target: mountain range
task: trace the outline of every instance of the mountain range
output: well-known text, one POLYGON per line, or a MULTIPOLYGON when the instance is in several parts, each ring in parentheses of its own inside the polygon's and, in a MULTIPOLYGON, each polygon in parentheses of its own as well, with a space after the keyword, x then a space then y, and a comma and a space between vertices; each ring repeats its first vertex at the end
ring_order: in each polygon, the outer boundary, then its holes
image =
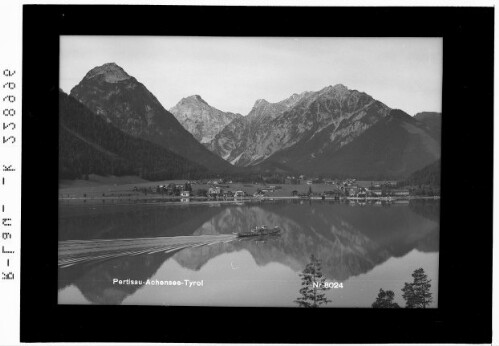
POLYGON ((440 148, 441 114, 431 112, 424 112, 412 117, 400 110, 393 110, 365 93, 349 89, 342 84, 324 88, 316 92, 302 92, 275 104, 264 100, 258 100, 249 114, 230 123, 216 136, 209 147, 214 152, 234 165, 258 168, 268 172, 296 172, 312 175, 321 175, 352 176, 369 178, 380 177, 396 178, 407 175, 440 158, 440 148))
POLYGON ((199 95, 184 97, 168 112, 146 87, 114 63, 108 63, 90 70, 77 86, 71 90, 70 96, 108 124, 127 135, 159 146, 169 154, 184 159, 187 168, 181 171, 221 173, 232 174, 236 172, 298 174, 333 176, 353 176, 359 178, 402 178, 440 159, 441 113, 421 112, 412 117, 401 110, 393 109, 363 92, 350 89, 341 84, 326 87, 318 91, 308 91, 296 93, 281 101, 273 103, 263 99, 257 100, 247 116, 220 110, 210 105, 199 95))

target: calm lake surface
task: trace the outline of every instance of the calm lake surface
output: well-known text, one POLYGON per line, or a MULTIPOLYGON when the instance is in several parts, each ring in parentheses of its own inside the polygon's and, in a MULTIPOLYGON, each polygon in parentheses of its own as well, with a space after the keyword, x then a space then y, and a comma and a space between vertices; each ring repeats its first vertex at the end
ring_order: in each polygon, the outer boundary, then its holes
POLYGON ((330 289, 327 294, 332 301, 326 307, 370 307, 375 300, 379 289, 393 290, 398 304, 404 306, 401 289, 405 282, 412 282, 411 274, 415 269, 423 268, 432 281, 433 307, 438 307, 439 213, 440 205, 438 200, 413 200, 409 203, 375 204, 342 203, 325 201, 285 200, 222 204, 173 204, 163 203, 135 204, 100 202, 72 204, 60 203, 59 240, 107 239, 227 234, 248 230, 256 225, 279 226, 283 231, 281 236, 262 241, 250 240, 237 240, 184 249, 175 252, 132 255, 59 269, 59 304, 98 304, 240 306, 298 306, 294 301, 299 295, 301 280, 298 274, 304 269, 312 254, 321 259, 323 272, 328 281, 342 283, 343 288, 330 289), (191 281, 202 282, 202 286, 177 286, 144 284, 148 279, 152 281, 191 281), (142 284, 124 285, 113 284, 113 279, 142 281, 142 284))

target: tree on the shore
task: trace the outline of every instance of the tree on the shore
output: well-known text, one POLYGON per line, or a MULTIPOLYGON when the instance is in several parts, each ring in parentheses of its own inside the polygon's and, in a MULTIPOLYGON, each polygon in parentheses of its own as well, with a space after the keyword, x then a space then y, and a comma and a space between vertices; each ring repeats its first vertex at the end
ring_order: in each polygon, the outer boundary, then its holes
POLYGON ((400 308, 400 306, 395 302, 393 302, 394 298, 394 292, 390 290, 384 291, 381 287, 375 302, 372 305, 373 308, 400 308))
POLYGON ((321 261, 313 255, 311 255, 310 261, 300 275, 302 282, 302 287, 299 292, 302 295, 293 302, 297 303, 301 307, 316 308, 324 304, 331 302, 331 300, 326 298, 325 292, 331 288, 325 286, 326 280, 322 272, 321 261))
POLYGON ((430 292, 431 282, 428 278, 423 269, 419 268, 413 272, 412 276, 414 280, 412 283, 405 283, 402 289, 403 293, 403 297, 406 302, 406 308, 426 308, 432 301, 432 293, 430 292))

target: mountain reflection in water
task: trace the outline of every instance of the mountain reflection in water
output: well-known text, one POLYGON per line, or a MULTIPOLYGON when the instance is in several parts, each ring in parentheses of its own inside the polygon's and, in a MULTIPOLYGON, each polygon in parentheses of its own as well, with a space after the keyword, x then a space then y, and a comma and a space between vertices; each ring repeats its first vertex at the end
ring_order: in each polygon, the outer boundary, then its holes
POLYGON ((257 225, 278 226, 283 230, 281 236, 258 241, 235 241, 185 249, 172 253, 131 256, 59 269, 59 303, 183 305, 282 306, 293 306, 300 287, 299 273, 308 262, 312 253, 321 259, 324 275, 331 281, 344 282, 344 289, 328 291, 334 302, 327 306, 368 307, 373 302, 380 288, 393 289, 399 302, 404 281, 411 281, 412 270, 423 267, 433 281, 434 306, 437 306, 439 230, 439 201, 416 200, 404 205, 352 205, 332 202, 288 201, 249 203, 244 205, 224 204, 212 208, 206 205, 170 206, 163 204, 136 206, 61 206, 60 239, 80 239, 229 234, 233 232, 245 231, 257 225), (147 280, 203 280, 203 287, 155 286, 143 284, 147 280), (141 280, 141 285, 113 285, 114 278, 141 280))

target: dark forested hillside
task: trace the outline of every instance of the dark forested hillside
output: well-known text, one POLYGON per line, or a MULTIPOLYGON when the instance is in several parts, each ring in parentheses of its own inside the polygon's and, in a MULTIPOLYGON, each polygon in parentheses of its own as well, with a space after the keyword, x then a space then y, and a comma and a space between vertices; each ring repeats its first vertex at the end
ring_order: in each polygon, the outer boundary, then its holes
POLYGON ((93 113, 81 103, 61 91, 59 97, 59 166, 60 178, 65 179, 81 178, 90 173, 105 175, 138 175, 146 179, 154 180, 159 179, 191 178, 208 175, 208 171, 205 167, 190 161, 166 149, 142 139, 133 137, 124 133, 107 122, 101 117, 93 113))
MULTIPOLYGON (((278 161, 289 166, 295 170, 306 174, 343 177, 354 177, 366 179, 397 179, 408 176, 417 170, 440 158, 440 143, 427 132, 424 124, 400 110, 391 110, 389 115, 379 120, 356 138, 339 149, 324 150, 320 156, 301 155, 301 159, 290 160, 286 162, 278 161)), ((270 161, 280 159, 286 155, 288 150, 286 149, 266 160, 270 161)), ((308 141, 312 142, 315 138, 319 138, 320 134, 308 141)), ((309 145, 305 143, 303 147, 309 145)))
POLYGON ((422 112, 415 114, 414 118, 423 123, 427 126, 427 130, 436 140, 440 141, 441 136, 441 132, 442 114, 437 112, 422 112))
POLYGON ((439 187, 440 185, 441 172, 440 168, 441 164, 441 160, 440 159, 413 173, 404 183, 405 185, 422 186, 428 186, 439 187))

